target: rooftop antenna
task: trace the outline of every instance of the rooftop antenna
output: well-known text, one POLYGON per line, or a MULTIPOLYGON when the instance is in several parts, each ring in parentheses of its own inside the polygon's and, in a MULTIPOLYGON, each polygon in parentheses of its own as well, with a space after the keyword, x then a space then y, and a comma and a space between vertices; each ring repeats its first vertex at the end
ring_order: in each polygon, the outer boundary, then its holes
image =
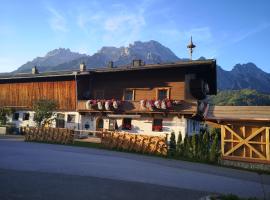
POLYGON ((193 48, 194 48, 197 46, 193 44, 192 39, 192 35, 191 37, 190 44, 187 45, 188 50, 189 48, 190 54, 190 59, 192 62, 192 58, 193 48))

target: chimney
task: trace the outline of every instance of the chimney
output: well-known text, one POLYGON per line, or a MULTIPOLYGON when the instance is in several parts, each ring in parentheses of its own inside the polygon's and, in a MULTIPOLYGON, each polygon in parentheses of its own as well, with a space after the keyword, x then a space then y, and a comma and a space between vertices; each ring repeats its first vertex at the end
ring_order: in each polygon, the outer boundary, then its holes
POLYGON ((32 74, 38 74, 39 73, 37 67, 35 65, 32 69, 32 74))
POLYGON ((137 67, 145 65, 144 64, 144 62, 140 59, 136 59, 132 61, 132 67, 137 67))
POLYGON ((113 68, 114 66, 114 62, 113 61, 109 61, 108 64, 108 68, 113 68))
POLYGON ((80 65, 80 72, 82 72, 86 71, 86 66, 84 62, 83 61, 80 65))

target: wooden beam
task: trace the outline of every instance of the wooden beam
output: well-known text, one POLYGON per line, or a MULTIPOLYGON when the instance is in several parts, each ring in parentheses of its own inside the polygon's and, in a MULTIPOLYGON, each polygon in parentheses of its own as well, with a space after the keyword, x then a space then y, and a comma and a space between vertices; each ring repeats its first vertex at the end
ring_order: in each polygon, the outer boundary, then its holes
MULTIPOLYGON (((244 125, 242 130, 243 132, 243 138, 246 138, 246 128, 244 125)), ((245 157, 246 155, 246 147, 244 144, 243 149, 243 153, 242 157, 245 157)))
POLYGON ((270 151, 269 136, 269 129, 270 129, 268 126, 266 129, 266 156, 267 160, 270 160, 270 151))
MULTIPOLYGON (((231 134, 236 136, 239 140, 239 143, 224 154, 222 155, 228 156, 239 148, 243 145, 245 145, 249 147, 252 151, 251 150, 251 153, 254 152, 261 158, 262 158, 266 159, 267 158, 263 155, 257 150, 252 146, 249 144, 249 140, 250 140, 260 133, 265 129, 266 129, 266 127, 262 127, 257 130, 248 137, 246 138, 242 138, 235 132, 227 126, 224 126, 231 134)), ((245 128, 242 130, 245 131, 245 128)))
POLYGON ((225 130, 226 132, 224 125, 221 125, 221 151, 223 156, 224 154, 224 146, 225 134, 225 130))
POLYGON ((265 159, 267 158, 263 155, 257 150, 252 146, 250 144, 246 143, 246 144, 251 150, 252 148, 252 152, 253 150, 261 159, 265 159))
POLYGON ((239 141, 243 140, 243 138, 242 138, 229 127, 230 126, 225 125, 224 128, 228 130, 228 131, 232 133, 232 135, 233 135, 239 139, 239 141))

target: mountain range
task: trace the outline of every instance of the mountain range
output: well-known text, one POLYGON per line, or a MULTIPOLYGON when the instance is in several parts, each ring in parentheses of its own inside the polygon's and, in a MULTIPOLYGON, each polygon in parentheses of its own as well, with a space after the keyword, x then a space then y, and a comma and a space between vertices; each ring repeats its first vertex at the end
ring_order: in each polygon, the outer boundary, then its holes
MULTIPOLYGON (((109 61, 113 61, 115 66, 130 64, 134 58, 143 60, 146 64, 174 62, 182 60, 189 60, 184 58, 179 58, 168 48, 156 41, 150 40, 152 41, 145 42, 137 41, 127 47, 103 47, 96 53, 90 56, 89 55, 73 52, 69 49, 61 48, 50 51, 43 57, 38 57, 24 64, 13 73, 26 73, 30 72, 33 66, 37 66, 40 72, 51 71, 71 70, 78 69, 80 63, 84 62, 88 68, 94 68, 103 67, 107 65, 109 61)), ((218 65, 217 70, 218 90, 224 90, 254 89, 263 93, 270 93, 270 74, 265 72, 259 68, 253 63, 248 63, 244 64, 237 64, 228 72, 218 65)), ((202 57, 199 59, 206 59, 202 57)))

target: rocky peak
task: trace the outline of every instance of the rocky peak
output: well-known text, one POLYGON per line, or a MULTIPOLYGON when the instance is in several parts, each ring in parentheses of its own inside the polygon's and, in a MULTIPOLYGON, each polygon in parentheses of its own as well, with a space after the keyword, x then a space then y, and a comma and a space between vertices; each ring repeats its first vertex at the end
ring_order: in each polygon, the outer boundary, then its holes
POLYGON ((72 53, 69 48, 57 48, 59 49, 55 49, 53 50, 48 52, 45 56, 46 57, 54 56, 68 54, 72 54, 72 53))
POLYGON ((261 69, 257 67, 254 63, 250 62, 249 63, 243 64, 237 64, 233 67, 232 72, 240 74, 241 73, 264 73, 261 69))

